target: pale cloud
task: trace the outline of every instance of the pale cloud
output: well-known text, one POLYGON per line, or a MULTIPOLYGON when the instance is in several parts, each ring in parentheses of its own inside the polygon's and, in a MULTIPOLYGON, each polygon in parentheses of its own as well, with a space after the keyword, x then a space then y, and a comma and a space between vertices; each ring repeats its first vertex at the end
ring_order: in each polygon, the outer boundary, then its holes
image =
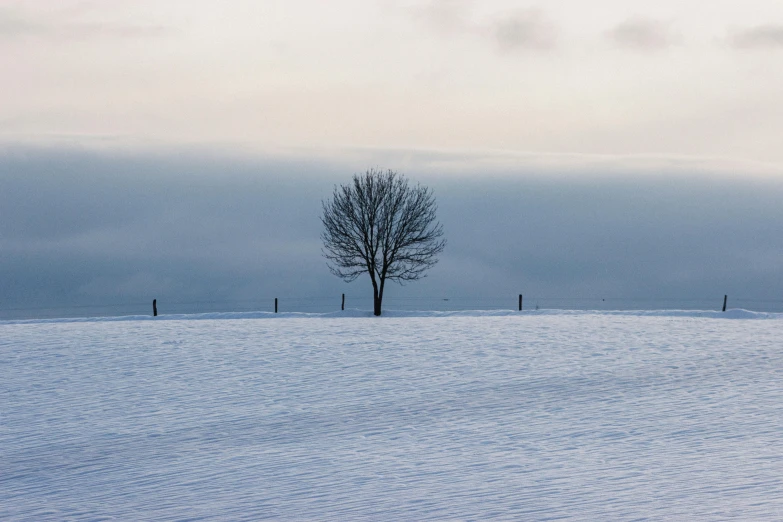
POLYGON ((470 30, 470 24, 468 20, 469 11, 471 2, 468 0, 442 0, 438 1, 432 1, 421 7, 414 9, 413 16, 424 23, 429 27, 439 32, 447 35, 466 32, 470 30))
POLYGON ((760 26, 783 21, 783 3, 766 0, 746 0, 741 7, 724 3, 705 11, 696 0, 661 0, 651 4, 613 0, 547 2, 503 0, 402 0, 317 2, 312 0, 210 2, 182 0, 97 1, 87 4, 71 0, 0 2, 0 65, 8 78, 0 104, 0 140, 45 143, 100 141, 103 147, 131 148, 137 144, 223 144, 257 150, 375 148, 410 148, 452 150, 498 150, 545 155, 574 154, 578 162, 593 155, 628 156, 643 154, 727 158, 783 164, 783 152, 776 144, 783 130, 783 75, 776 52, 737 53, 732 46, 775 48, 778 26, 760 26))
POLYGON ((525 49, 544 50, 553 48, 557 40, 557 30, 554 24, 538 9, 530 9, 516 11, 493 21, 491 28, 494 38, 502 51, 511 51, 519 49, 525 49))
POLYGON ((772 48, 783 49, 783 25, 762 25, 751 27, 743 30, 736 33, 731 40, 734 47, 741 49, 772 48))
POLYGON ((545 50, 553 48, 556 44, 558 33, 556 26, 541 10, 536 8, 522 9, 486 16, 482 19, 476 19, 474 2, 467 0, 445 0, 441 1, 432 1, 423 7, 414 10, 414 17, 438 33, 446 36, 463 35, 475 36, 494 43, 500 51, 505 52, 522 49, 545 50))
POLYGON ((612 42, 621 47, 643 50, 657 50, 666 48, 678 42, 680 37, 671 29, 671 23, 647 18, 635 17, 626 20, 607 32, 606 35, 612 42))
POLYGON ((87 40, 98 37, 133 38, 156 36, 167 33, 169 29, 161 25, 101 19, 101 11, 90 4, 81 4, 76 8, 70 8, 42 10, 36 10, 7 7, 0 7, 0 41, 27 38, 60 41, 87 40))
POLYGON ((0 8, 0 38, 7 38, 40 33, 44 30, 44 26, 40 22, 30 19, 17 10, 8 8, 0 8))

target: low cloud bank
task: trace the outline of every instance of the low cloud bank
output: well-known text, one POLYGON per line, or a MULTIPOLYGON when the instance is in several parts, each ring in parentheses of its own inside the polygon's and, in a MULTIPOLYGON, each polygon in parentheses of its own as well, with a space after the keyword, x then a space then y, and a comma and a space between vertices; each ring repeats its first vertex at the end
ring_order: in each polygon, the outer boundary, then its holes
POLYGON ((424 280, 388 290, 388 297, 495 297, 522 293, 547 297, 702 298, 725 294, 774 301, 782 294, 783 278, 779 268, 783 245, 778 226, 783 220, 783 183, 775 178, 636 173, 605 175, 595 168, 563 175, 544 175, 522 169, 490 174, 481 170, 446 176, 431 166, 411 161, 378 165, 267 159, 242 159, 194 154, 94 153, 76 149, 8 149, 0 158, 0 272, 0 318, 82 315, 90 313, 78 307, 105 307, 106 315, 146 313, 152 298, 180 304, 169 312, 251 310, 279 295, 304 299, 348 294, 364 295, 370 286, 363 278, 347 285, 330 274, 321 255, 319 207, 334 186, 367 167, 395 168, 433 188, 449 244, 439 263, 424 280))

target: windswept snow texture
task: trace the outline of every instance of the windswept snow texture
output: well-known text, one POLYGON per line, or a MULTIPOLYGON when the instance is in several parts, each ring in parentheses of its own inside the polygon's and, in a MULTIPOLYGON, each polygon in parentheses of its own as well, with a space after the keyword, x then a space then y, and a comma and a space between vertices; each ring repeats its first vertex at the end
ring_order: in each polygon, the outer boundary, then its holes
POLYGON ((431 317, 284 317, 272 318, 0 323, 0 520, 260 520, 348 520, 503 519, 526 520, 783 520, 783 320, 771 316, 728 319, 674 315, 563 314, 549 313, 431 317))

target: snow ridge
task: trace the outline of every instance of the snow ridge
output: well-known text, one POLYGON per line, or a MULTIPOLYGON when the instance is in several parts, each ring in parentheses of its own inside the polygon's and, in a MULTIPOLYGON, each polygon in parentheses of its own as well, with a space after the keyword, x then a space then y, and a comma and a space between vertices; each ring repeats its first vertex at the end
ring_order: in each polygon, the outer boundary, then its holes
MULTIPOLYGON (((519 317, 542 316, 616 316, 639 317, 677 317, 692 318, 768 320, 783 319, 783 313, 758 312, 742 309, 730 309, 725 312, 708 310, 576 310, 543 309, 519 311, 509 310, 412 311, 402 310, 386 310, 380 318, 438 318, 461 317, 519 317)), ((31 319, 7 320, 0 321, 0 325, 11 324, 34 324, 98 322, 184 320, 259 319, 306 318, 323 319, 346 318, 372 318, 373 314, 371 310, 349 309, 349 310, 324 313, 285 312, 279 313, 257 311, 253 312, 216 312, 189 314, 162 314, 157 317, 141 315, 69 318, 31 319)))

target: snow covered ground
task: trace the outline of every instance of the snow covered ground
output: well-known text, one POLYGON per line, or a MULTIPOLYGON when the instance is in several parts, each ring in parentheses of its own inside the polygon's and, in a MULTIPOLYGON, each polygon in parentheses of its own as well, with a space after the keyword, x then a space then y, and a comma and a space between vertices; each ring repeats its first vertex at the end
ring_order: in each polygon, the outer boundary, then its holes
POLYGON ((319 315, 285 314, 218 314, 68 321, 9 321, 0 323, 0 520, 255 520, 259 519, 336 520, 508 519, 523 520, 783 520, 783 314, 734 312, 518 312, 399 313, 376 319, 359 312, 319 315))

